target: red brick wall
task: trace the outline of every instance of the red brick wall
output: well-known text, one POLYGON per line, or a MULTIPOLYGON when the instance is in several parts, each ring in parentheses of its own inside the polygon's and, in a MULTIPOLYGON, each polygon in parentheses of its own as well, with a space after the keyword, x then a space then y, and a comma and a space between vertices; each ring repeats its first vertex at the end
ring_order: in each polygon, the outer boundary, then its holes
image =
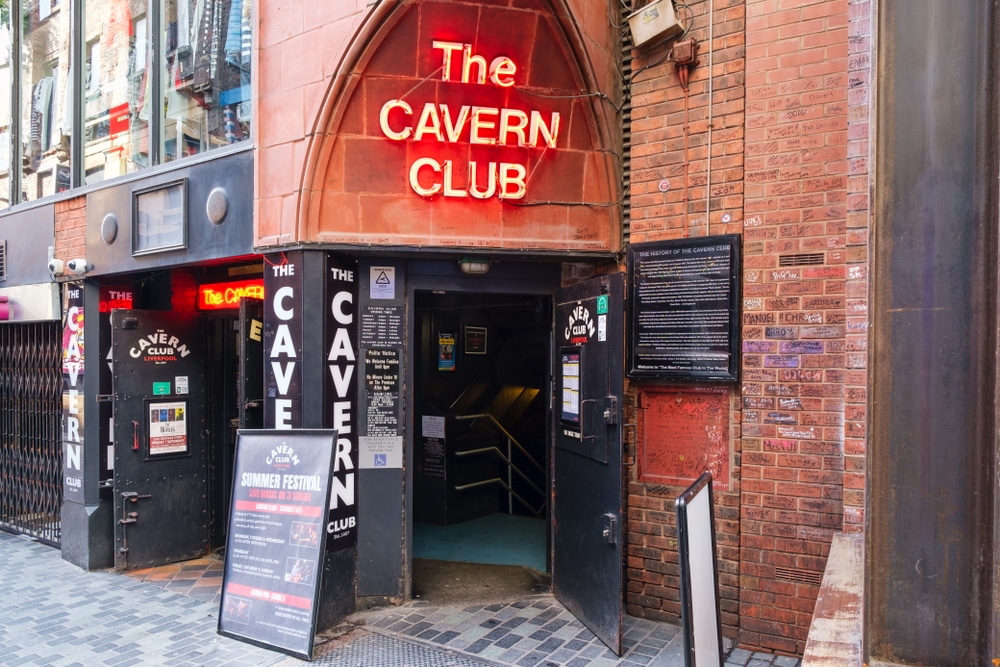
POLYGON ((848 144, 847 259, 845 347, 846 351, 845 428, 844 444, 845 464, 844 487, 844 532, 864 532, 866 499, 867 407, 867 336, 869 295, 868 250, 870 217, 869 124, 871 89, 871 37, 873 4, 871 0, 849 0, 848 116, 848 144))
POLYGON ((744 366, 760 368, 760 381, 743 383, 744 402, 758 401, 762 410, 744 410, 740 639, 748 644, 793 653, 802 653, 833 532, 843 526, 845 389, 849 381, 846 349, 848 160, 848 0, 781 2, 749 0, 747 4, 746 187, 746 280, 762 297, 744 302, 744 340, 762 340, 763 354, 744 354, 744 366))
POLYGON ((86 197, 73 198, 55 203, 55 257, 64 260, 86 256, 86 197))
MULTIPOLYGON (((673 62, 662 62, 667 50, 665 45, 634 53, 632 96, 631 242, 637 242, 742 232, 743 211, 744 63, 745 12, 742 0, 717 0, 691 4, 693 23, 689 35, 700 41, 698 63, 690 72, 689 92, 682 91, 673 62), (706 201, 709 165, 711 172, 711 202, 706 201), (709 68, 713 74, 709 106, 709 68), (712 25, 709 20, 709 6, 713 4, 712 25)), ((630 615, 677 623, 680 611, 674 500, 684 488, 640 481, 637 465, 629 470, 626 606, 630 615)), ((731 415, 730 482, 728 490, 715 489, 715 513, 720 576, 720 606, 726 635, 735 637, 739 626, 739 505, 741 404, 735 387, 730 394, 731 415)), ((640 419, 633 399, 626 422, 640 419)), ((639 442, 638 457, 646 443, 639 442)))
MULTIPOLYGON (((750 0, 715 3, 710 207, 706 226, 705 177, 708 151, 707 66, 708 1, 692 5, 696 15, 692 34, 703 43, 688 95, 683 94, 671 63, 651 66, 664 52, 652 52, 634 61, 632 159, 632 242, 742 231, 744 245, 742 382, 733 401, 732 490, 715 494, 724 632, 750 647, 801 655, 834 531, 864 531, 867 374, 870 62, 871 0, 750 0)), ((628 611, 635 615, 674 620, 679 610, 673 501, 682 489, 640 483, 633 471, 629 486, 628 611)))

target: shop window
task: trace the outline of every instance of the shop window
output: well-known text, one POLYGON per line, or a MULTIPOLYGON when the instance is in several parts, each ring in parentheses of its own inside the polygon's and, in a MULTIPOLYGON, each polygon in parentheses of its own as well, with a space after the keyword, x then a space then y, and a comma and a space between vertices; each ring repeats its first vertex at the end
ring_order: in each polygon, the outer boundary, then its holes
POLYGON ((56 193, 56 179, 52 177, 59 166, 69 168, 72 119, 70 64, 71 31, 67 12, 52 13, 52 0, 21 0, 21 60, 18 67, 21 99, 19 147, 23 198, 30 199, 47 196, 56 193))
POLYGON ((149 164, 149 127, 148 88, 145 44, 147 40, 146 4, 144 0, 84 0, 84 15, 87 64, 83 109, 85 134, 84 167, 87 184, 133 172, 149 164))
POLYGON ((163 83, 164 105, 162 148, 163 161, 170 161, 245 140, 249 134, 251 19, 251 0, 233 0, 229 2, 205 2, 198 0, 164 0, 162 21, 165 26, 162 67, 158 74, 163 83))
POLYGON ((9 207, 11 203, 10 183, 12 123, 13 119, 11 91, 11 47, 10 14, 5 5, 0 10, 0 209, 9 207))
POLYGON ((67 0, 19 0, 11 6, 0 0, 0 208, 62 192, 82 182, 88 185, 249 139, 250 128, 251 22, 252 0, 81 0, 83 25, 76 25, 67 0), (82 165, 72 165, 71 137, 74 126, 82 133, 82 165), (71 63, 71 45, 78 39, 83 43, 81 63, 71 63), (16 55, 12 50, 12 27, 19 27, 22 47, 16 55), (18 90, 19 107, 14 109, 11 85, 18 90), (152 65, 154 48, 160 55, 156 70, 152 65), (72 91, 78 77, 81 87, 76 96, 72 91), (153 22, 162 27, 158 34, 152 34, 153 22))

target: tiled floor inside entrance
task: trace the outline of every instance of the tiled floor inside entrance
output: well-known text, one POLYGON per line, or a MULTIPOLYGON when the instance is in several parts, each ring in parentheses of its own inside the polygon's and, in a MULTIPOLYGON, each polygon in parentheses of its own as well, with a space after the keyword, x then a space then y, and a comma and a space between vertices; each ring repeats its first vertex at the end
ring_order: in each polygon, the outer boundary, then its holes
POLYGON ((125 574, 129 577, 190 597, 215 604, 221 603, 221 589, 224 564, 220 557, 209 555, 197 559, 150 568, 130 571, 125 574))

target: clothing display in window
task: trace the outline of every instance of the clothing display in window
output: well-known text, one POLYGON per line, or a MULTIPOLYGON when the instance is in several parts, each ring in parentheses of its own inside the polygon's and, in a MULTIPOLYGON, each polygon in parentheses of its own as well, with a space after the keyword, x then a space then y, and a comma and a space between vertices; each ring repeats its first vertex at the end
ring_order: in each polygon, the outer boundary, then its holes
POLYGON ((24 168, 30 171, 36 170, 41 160, 42 153, 49 148, 51 103, 54 78, 50 76, 41 79, 34 84, 31 95, 30 122, 30 128, 28 142, 25 153, 24 168))

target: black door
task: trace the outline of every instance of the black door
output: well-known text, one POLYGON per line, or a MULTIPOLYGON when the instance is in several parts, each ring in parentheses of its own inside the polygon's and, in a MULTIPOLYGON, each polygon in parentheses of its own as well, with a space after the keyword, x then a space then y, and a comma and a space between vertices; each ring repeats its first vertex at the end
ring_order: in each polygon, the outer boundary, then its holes
POLYGON ((239 429, 262 429, 264 424, 263 393, 264 364, 263 331, 263 300, 245 298, 240 300, 239 321, 239 348, 240 367, 238 400, 239 404, 239 429))
POLYGON ((112 348, 114 440, 115 569, 128 570, 188 559, 206 553, 209 547, 204 324, 200 317, 165 311, 113 310, 112 315, 112 348))
POLYGON ((557 291, 555 331, 555 388, 552 521, 553 527, 553 589, 556 598, 620 656, 622 651, 622 475, 621 398, 623 386, 624 275, 616 274, 597 278, 557 291))

